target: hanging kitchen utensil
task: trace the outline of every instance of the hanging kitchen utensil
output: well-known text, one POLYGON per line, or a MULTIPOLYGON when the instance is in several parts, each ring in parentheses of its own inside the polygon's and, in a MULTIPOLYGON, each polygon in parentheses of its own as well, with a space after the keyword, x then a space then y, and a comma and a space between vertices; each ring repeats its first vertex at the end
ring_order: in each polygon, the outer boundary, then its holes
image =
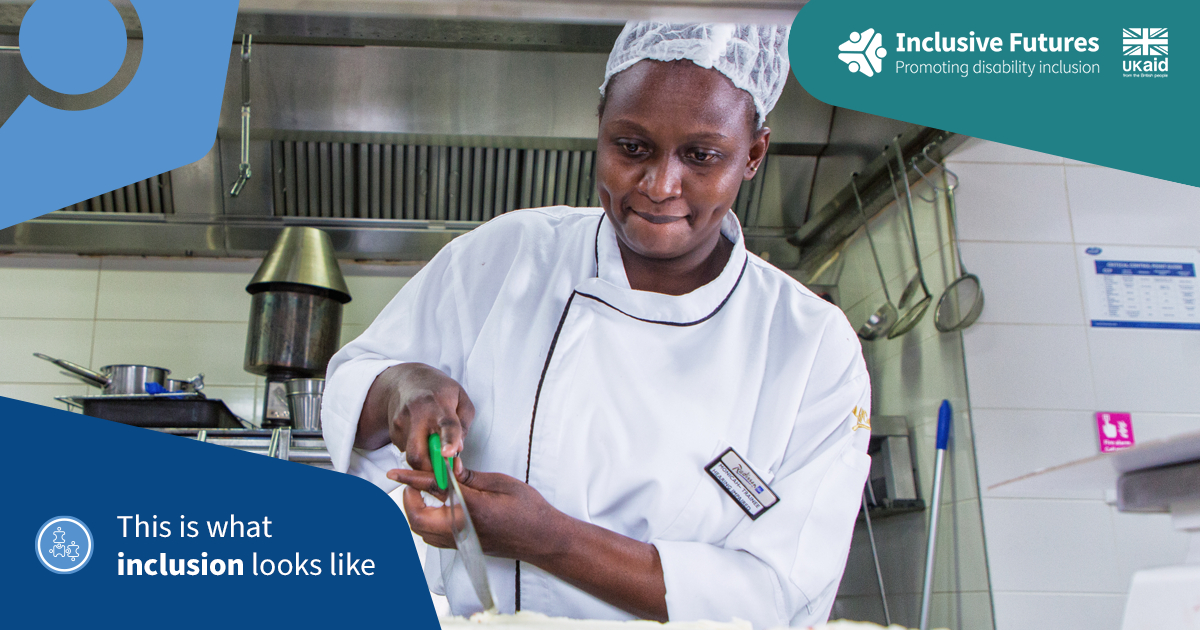
POLYGON ((242 98, 241 117, 241 133, 239 175, 230 192, 230 196, 237 197, 247 182, 253 175, 249 158, 250 128, 250 77, 249 72, 252 44, 252 35, 244 34, 242 39, 241 54, 241 94, 242 98))
MULTIPOLYGON (((901 150, 897 143, 896 148, 897 161, 903 178, 907 203, 903 205, 906 209, 919 281, 924 297, 904 312, 888 334, 888 339, 894 339, 912 330, 924 316, 932 301, 932 296, 928 289, 924 276, 916 231, 906 166, 903 161, 901 150)), ((887 162, 893 193, 899 207, 901 203, 896 186, 895 176, 890 163, 887 162)))
POLYGON ((885 304, 880 306, 857 331, 859 336, 865 340, 874 340, 888 334, 896 322, 898 315, 898 311, 892 303, 883 271, 869 227, 869 222, 861 201, 856 182, 858 173, 853 173, 851 177, 851 185, 859 211, 863 220, 863 228, 866 233, 870 247, 886 300, 885 304))
POLYGON ((905 310, 912 302, 912 298, 917 295, 917 291, 920 287, 920 278, 918 274, 914 273, 905 287, 897 304, 898 309, 905 310))
MULTIPOLYGON (((456 561, 460 559, 466 570, 470 582, 484 610, 493 612, 497 610, 487 574, 485 559, 479 539, 468 510, 459 484, 453 472, 453 458, 444 459, 448 474, 450 491, 448 495, 447 505, 451 511, 451 528, 456 547, 456 561)), ((449 576, 444 571, 443 580, 449 576)), ((440 456, 430 452, 435 457, 440 456)))
MULTIPOLYGON (((984 295, 979 278, 966 270, 962 260, 960 244, 957 235, 957 222, 954 192, 958 185, 959 178, 942 164, 943 173, 953 179, 953 183, 947 182, 944 188, 938 186, 919 168, 916 155, 912 160, 912 164, 922 178, 934 189, 935 201, 939 192, 946 195, 951 237, 958 263, 959 277, 950 283, 939 298, 935 311, 935 327, 942 332, 951 332, 965 329, 973 324, 980 316, 984 303, 984 295)), ((939 164, 928 156, 928 151, 935 145, 931 144, 923 149, 922 154, 926 160, 936 165, 939 164)))
POLYGON ((944 467, 952 416, 951 406, 948 400, 943 400, 939 409, 936 449, 935 471, 931 501, 930 521, 920 617, 920 630, 927 630, 933 583, 940 501, 942 488, 944 467))
MULTIPOLYGON (((888 606, 883 576, 880 563, 870 515, 867 500, 866 490, 865 489, 862 497, 862 509, 864 518, 866 525, 880 591, 881 602, 883 608, 886 626, 890 626, 891 622, 890 611, 888 606)), ((869 481, 865 488, 870 489, 869 481)))
MULTIPOLYGON (((847 239, 842 242, 816 270, 812 274, 804 284, 807 286, 817 284, 824 274, 839 260, 843 251, 851 239, 847 239)), ((831 282, 827 282, 823 284, 838 284, 836 279, 831 282)), ((839 272, 835 274, 835 278, 840 275, 840 268, 839 272)))

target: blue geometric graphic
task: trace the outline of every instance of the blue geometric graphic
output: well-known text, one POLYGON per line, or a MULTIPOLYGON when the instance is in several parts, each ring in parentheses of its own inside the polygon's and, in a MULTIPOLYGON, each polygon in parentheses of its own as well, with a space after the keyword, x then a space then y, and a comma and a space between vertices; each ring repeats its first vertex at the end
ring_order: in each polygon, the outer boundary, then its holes
MULTIPOLYGON (((0 229, 199 160, 211 149, 215 141, 238 4, 237 0, 132 0, 143 34, 141 59, 132 80, 118 96, 93 109, 74 111, 57 110, 28 95, 0 129, 0 212, 0 229)), ((49 89, 66 93, 92 90, 110 80, 125 55, 124 27, 109 0, 37 0, 27 12, 20 34, 21 58, 33 76, 49 89), (119 26, 119 53, 113 36, 119 26)))
POLYGON ((126 53, 127 43, 124 25, 120 15, 108 0, 40 0, 30 7, 22 20, 19 39, 23 61, 34 78, 50 89, 66 94, 84 94, 98 89, 107 83, 119 70, 126 53))
POLYGON ((75 572, 83 568, 91 558, 94 543, 91 532, 81 520, 68 516, 60 516, 48 520, 38 531, 35 540, 36 552, 43 565, 52 572, 62 574, 75 572))

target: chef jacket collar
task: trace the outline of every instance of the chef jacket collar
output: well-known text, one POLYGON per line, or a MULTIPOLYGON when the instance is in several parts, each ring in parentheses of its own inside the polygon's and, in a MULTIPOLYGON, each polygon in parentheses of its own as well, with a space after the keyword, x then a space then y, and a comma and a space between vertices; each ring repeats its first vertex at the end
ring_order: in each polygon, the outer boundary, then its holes
POLYGON ((716 279, 687 294, 676 296, 631 289, 624 267, 615 231, 606 215, 602 215, 596 238, 597 277, 586 280, 577 286, 576 291, 584 296, 597 300, 633 318, 648 322, 679 326, 698 324, 716 314, 735 290, 743 274, 747 261, 743 235, 736 215, 730 210, 722 221, 720 232, 734 244, 727 264, 716 279))

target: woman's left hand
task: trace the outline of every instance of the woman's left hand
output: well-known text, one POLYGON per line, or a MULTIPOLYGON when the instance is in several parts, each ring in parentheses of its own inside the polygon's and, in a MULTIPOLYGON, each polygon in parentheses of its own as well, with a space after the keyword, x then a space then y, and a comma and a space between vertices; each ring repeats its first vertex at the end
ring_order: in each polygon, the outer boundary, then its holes
MULTIPOLYGON (((484 553, 491 556, 534 562, 557 552, 558 542, 564 540, 566 530, 573 521, 551 506, 534 488, 508 475, 471 471, 463 468, 457 475, 467 507, 478 534, 484 553)), ((427 544, 442 548, 454 548, 450 508, 426 506, 420 491, 445 496, 438 488, 433 473, 395 468, 387 473, 388 478, 408 486, 404 491, 403 502, 410 526, 427 544)))

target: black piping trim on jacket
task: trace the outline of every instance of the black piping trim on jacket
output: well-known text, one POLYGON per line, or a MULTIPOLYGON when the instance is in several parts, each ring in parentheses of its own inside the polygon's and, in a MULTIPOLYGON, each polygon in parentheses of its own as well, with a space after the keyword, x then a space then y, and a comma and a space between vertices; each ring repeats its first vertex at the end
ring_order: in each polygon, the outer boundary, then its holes
POLYGON ((576 294, 599 302, 633 319, 647 323, 680 327, 686 327, 696 325, 704 322, 716 315, 730 299, 734 291, 740 283, 748 264, 748 257, 743 266, 735 283, 729 292, 717 307, 707 315, 695 321, 683 323, 666 321, 652 320, 638 317, 625 312, 602 299, 593 295, 577 291, 576 294))
MULTIPOLYGON (((532 412, 527 451, 527 466, 525 476, 525 484, 529 483, 531 464, 532 443, 538 405, 545 378, 560 334, 571 305, 576 294, 574 291, 567 301, 552 339, 538 384, 535 395, 535 399, 532 412)), ((515 610, 521 611, 520 586, 520 561, 517 560, 516 567, 515 610)))
POLYGON ((596 230, 594 252, 596 272, 595 273, 595 277, 599 277, 599 269, 598 246, 601 229, 606 215, 602 214, 596 230))
MULTIPOLYGON (((651 320, 634 316, 595 296, 575 290, 567 301, 552 339, 536 390, 531 419, 527 450, 527 467, 524 481, 528 485, 531 471, 532 444, 540 396, 553 355, 571 305, 576 295, 582 296, 601 303, 633 319, 648 323, 680 327, 693 326, 704 322, 716 315, 729 300, 744 276, 748 263, 748 256, 732 288, 717 307, 707 315, 692 322, 683 323, 651 320)), ((515 611, 521 611, 521 601, 520 560, 515 562, 515 611)), ((604 219, 602 215, 597 228, 595 254, 597 278, 599 273, 598 247, 599 233, 604 219)))

